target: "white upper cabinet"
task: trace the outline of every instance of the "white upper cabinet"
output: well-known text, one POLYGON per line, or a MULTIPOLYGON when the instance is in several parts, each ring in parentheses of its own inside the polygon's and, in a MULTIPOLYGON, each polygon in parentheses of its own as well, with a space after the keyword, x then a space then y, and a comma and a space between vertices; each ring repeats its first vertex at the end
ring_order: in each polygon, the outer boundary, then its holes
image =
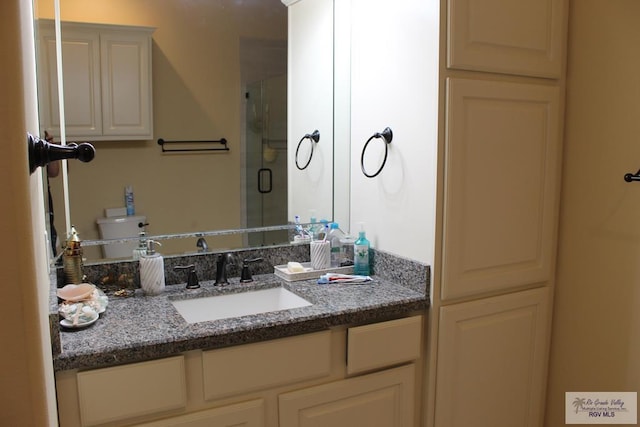
MULTIPOLYGON (((153 139, 151 60, 151 36, 153 29, 136 27, 70 23, 62 23, 62 66, 63 72, 65 132, 68 139, 88 141, 153 139)), ((60 136, 60 125, 55 34, 52 21, 42 21, 40 28, 39 74, 41 78, 39 88, 41 126, 55 136, 60 136)))
POLYGON ((565 10, 566 2, 554 0, 486 0, 481 2, 469 0, 448 0, 448 29, 447 64, 449 68, 551 78, 559 78, 561 73, 563 49, 565 10))

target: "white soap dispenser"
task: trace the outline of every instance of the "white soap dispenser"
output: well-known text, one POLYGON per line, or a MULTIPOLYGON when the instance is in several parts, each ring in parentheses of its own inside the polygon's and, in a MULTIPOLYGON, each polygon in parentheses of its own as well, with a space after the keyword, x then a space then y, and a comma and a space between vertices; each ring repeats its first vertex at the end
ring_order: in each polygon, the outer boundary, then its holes
POLYGON ((146 253, 141 256, 139 262, 141 287, 146 295, 157 295, 163 292, 165 287, 164 261, 162 256, 155 251, 155 245, 160 243, 150 239, 146 241, 147 246, 146 253))

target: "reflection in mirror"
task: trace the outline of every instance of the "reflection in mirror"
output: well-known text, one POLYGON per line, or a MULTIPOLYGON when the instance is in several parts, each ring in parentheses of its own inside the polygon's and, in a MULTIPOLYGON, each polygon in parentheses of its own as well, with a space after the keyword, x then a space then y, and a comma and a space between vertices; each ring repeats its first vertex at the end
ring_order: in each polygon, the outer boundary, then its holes
MULTIPOLYGON (((185 233, 287 224, 287 172, 286 168, 287 130, 286 80, 287 54, 287 10, 280 0, 221 1, 155 0, 60 0, 61 21, 145 27, 153 28, 151 50, 153 139, 74 135, 67 129, 67 141, 90 140, 96 148, 96 157, 91 164, 69 164, 70 217, 83 240, 101 239, 97 219, 105 216, 105 209, 124 207, 124 193, 127 185, 133 188, 135 215, 144 216, 148 235, 185 233), (226 138, 230 151, 164 153, 156 142, 158 138, 169 140, 211 140, 226 138)), ((289 240, 285 230, 259 234, 225 234, 207 242, 210 250, 233 248, 280 243, 289 240)), ((62 210, 62 182, 54 178, 51 183, 57 228, 62 242, 65 236, 62 210)), ((189 239, 171 239, 163 242, 163 254, 195 252, 197 238, 189 239)), ((68 60, 63 47, 65 92, 65 110, 72 110, 73 99, 67 89, 74 83, 67 74, 68 60)), ((41 22, 54 16, 52 0, 39 0, 37 12, 41 22)), ((101 246, 88 246, 84 252, 88 259, 102 258, 101 246)), ((104 58, 101 69, 95 68, 91 77, 104 79, 104 58)), ((326 211, 317 215, 330 219, 332 211, 329 206, 326 211)), ((71 33, 63 28, 63 42, 71 33)), ((107 108, 104 99, 95 108, 107 108)), ((54 125, 51 130, 57 143, 58 137, 54 125)))

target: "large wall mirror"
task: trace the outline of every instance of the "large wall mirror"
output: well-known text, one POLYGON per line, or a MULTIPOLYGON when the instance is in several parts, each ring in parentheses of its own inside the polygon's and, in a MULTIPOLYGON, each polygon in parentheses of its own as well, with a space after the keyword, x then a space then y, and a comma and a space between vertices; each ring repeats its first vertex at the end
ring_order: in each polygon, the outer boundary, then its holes
MULTIPOLYGON (((287 139, 287 10, 280 0, 58 0, 63 42, 66 36, 65 23, 76 22, 153 28, 151 50, 153 139, 111 140, 107 137, 75 139, 73 135, 66 135, 66 142, 87 140, 96 147, 96 158, 90 163, 68 162, 69 218, 84 240, 102 240, 97 220, 106 216, 106 209, 124 207, 125 187, 132 186, 136 216, 145 216, 147 235, 193 235, 193 238, 163 239, 161 252, 168 254, 196 252, 197 233, 219 230, 255 229, 289 224, 296 213, 307 223, 313 209, 317 219, 333 220, 334 200, 318 200, 317 206, 305 206, 305 212, 291 212, 290 199, 297 196, 287 192, 287 179, 292 179, 290 152, 299 142, 287 139), (169 141, 194 141, 226 139, 228 151, 165 152, 157 142, 159 138, 169 141)), ((209 250, 217 250, 284 243, 289 240, 288 230, 246 233, 225 233, 207 238, 209 250)), ((63 179, 51 178, 50 183, 59 241, 63 242, 66 235, 63 179)), ((40 25, 55 17, 54 0, 36 0, 40 25)), ((45 81, 53 82, 55 72, 42 73, 48 49, 40 41, 38 75, 40 92, 45 81)), ((103 247, 97 245, 84 248, 87 260, 104 259, 103 247)), ((54 126, 41 129, 53 134, 55 143, 60 143, 60 130, 54 126)), ((72 109, 74 100, 65 87, 65 110, 72 109)), ((63 81, 68 82, 76 77, 65 71, 63 81)), ((333 168, 334 159, 325 159, 323 166, 333 168)), ((63 68, 69 68, 63 43, 63 68)), ((328 179, 326 184, 333 195, 333 179, 328 179)), ((340 170, 348 175, 346 164, 340 170)))

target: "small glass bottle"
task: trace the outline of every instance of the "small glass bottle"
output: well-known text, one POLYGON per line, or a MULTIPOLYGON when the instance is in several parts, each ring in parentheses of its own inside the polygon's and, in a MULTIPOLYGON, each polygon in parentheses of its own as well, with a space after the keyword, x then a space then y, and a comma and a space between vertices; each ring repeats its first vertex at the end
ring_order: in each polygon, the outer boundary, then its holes
POLYGON ((342 239, 346 236, 339 227, 338 223, 331 223, 329 232, 327 238, 330 242, 331 252, 331 267, 339 267, 342 250, 342 239))
POLYGON ((359 232, 359 236, 354 245, 354 274, 359 275, 368 276, 370 273, 370 268, 369 255, 370 243, 367 239, 364 229, 364 225, 361 222, 361 228, 359 232))

